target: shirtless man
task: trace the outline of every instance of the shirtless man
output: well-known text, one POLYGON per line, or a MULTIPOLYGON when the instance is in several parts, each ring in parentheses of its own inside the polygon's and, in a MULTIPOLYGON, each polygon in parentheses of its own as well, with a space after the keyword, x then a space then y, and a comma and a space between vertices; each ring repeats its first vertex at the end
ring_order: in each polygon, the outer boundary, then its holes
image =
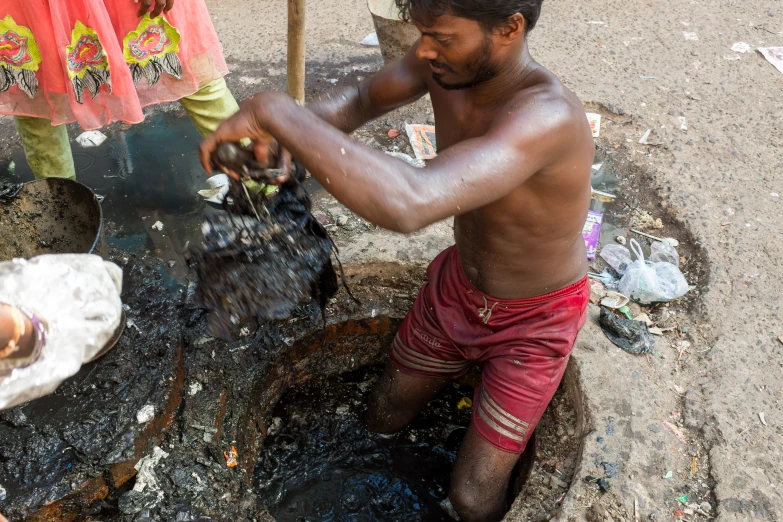
POLYGON ((270 161, 271 150, 288 149, 333 196, 355 213, 384 228, 407 234, 453 216, 456 244, 439 255, 428 268, 428 279, 392 346, 386 372, 371 395, 367 421, 372 429, 389 434, 402 428, 449 382, 465 373, 470 363, 483 362, 482 386, 476 391, 472 423, 457 456, 448 497, 462 520, 487 522, 502 519, 509 479, 521 452, 560 382, 577 333, 584 323, 589 294, 585 245, 581 234, 590 201, 590 170, 595 148, 581 102, 559 80, 529 56, 526 36, 539 17, 542 0, 396 0, 403 13, 415 23, 422 36, 405 57, 357 85, 335 89, 302 108, 282 93, 262 93, 245 103, 240 113, 227 121, 202 146, 202 164, 210 172, 209 157, 219 143, 252 137, 260 161, 270 161), (347 134, 369 121, 430 93, 434 109, 439 155, 420 170, 357 141, 347 134))

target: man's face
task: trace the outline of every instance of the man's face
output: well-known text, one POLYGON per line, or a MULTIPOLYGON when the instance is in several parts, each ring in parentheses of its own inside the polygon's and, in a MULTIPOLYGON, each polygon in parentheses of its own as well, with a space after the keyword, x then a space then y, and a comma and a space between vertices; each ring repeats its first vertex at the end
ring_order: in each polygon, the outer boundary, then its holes
POLYGON ((422 35, 417 51, 418 58, 429 62, 433 75, 433 79, 443 88, 449 90, 467 89, 488 80, 497 74, 495 63, 493 35, 484 31, 479 22, 445 14, 438 17, 424 15, 414 19, 416 25, 422 35))

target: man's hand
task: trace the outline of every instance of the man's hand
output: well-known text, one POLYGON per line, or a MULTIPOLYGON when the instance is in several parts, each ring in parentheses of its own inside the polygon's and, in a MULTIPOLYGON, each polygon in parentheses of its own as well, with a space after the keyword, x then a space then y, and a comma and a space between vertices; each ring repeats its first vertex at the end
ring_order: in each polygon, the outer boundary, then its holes
POLYGON ((153 18, 158 16, 162 13, 168 13, 174 6, 174 0, 134 0, 135 4, 140 4, 138 14, 139 17, 143 17, 152 8, 150 15, 153 18))
MULTIPOLYGON (((200 156, 202 164, 207 173, 212 174, 213 168, 211 158, 220 143, 231 142, 240 142, 248 137, 253 143, 253 149, 257 162, 270 168, 282 168, 285 174, 270 181, 274 184, 281 184, 288 180, 292 165, 291 154, 279 144, 276 139, 265 130, 264 122, 268 115, 274 112, 274 106, 279 103, 295 103, 289 97, 282 93, 272 92, 265 92, 257 95, 242 104, 239 112, 222 123, 212 135, 206 138, 200 147, 200 156)), ((241 177, 240 173, 222 169, 224 173, 237 180, 241 177)))

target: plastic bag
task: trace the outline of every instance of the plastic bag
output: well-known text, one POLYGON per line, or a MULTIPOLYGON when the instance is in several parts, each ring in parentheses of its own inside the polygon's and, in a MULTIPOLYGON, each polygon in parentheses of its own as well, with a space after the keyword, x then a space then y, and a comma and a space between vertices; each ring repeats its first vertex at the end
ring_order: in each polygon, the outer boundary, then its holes
POLYGON ((651 254, 649 260, 654 263, 663 262, 667 262, 679 267, 679 256, 676 249, 668 243, 657 241, 652 243, 651 248, 651 254))
POLYGON ((104 347, 119 326, 122 313, 120 295, 122 284, 122 272, 119 267, 94 255, 65 254, 39 256, 29 260, 17 259, 0 263, 0 302, 30 310, 46 325, 46 340, 37 359, 28 366, 11 370, 9 374, 0 376, 0 409, 8 408, 52 392, 66 379, 77 373, 84 361, 88 361, 104 347))
POLYGON ((605 261, 621 276, 625 273, 628 267, 632 262, 630 251, 625 247, 621 245, 612 243, 605 246, 600 253, 600 257, 605 261))
POLYGON ((637 258, 627 269, 618 286, 618 291, 641 304, 647 304, 672 301, 686 294, 688 290, 688 284, 678 267, 670 263, 665 262, 651 263, 645 263, 641 247, 637 241, 632 239, 630 243, 633 251, 637 258))

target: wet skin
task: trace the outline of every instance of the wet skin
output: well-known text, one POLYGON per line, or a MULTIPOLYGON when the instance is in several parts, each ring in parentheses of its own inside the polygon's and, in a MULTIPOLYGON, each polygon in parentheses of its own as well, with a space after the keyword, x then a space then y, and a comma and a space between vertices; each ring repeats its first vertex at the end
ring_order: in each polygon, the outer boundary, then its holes
MULTIPOLYGON (((281 93, 262 93, 247 101, 237 115, 228 120, 201 146, 202 162, 210 173, 209 156, 220 142, 253 138, 258 161, 287 164, 289 150, 333 196, 364 219, 391 230, 407 234, 453 216, 456 242, 465 274, 480 290, 499 299, 514 299, 542 295, 583 279, 587 266, 582 230, 590 200, 590 171, 595 148, 581 102, 550 72, 534 61, 528 53, 524 18, 519 15, 487 34, 476 21, 447 15, 417 21, 422 38, 401 61, 389 65, 358 85, 331 90, 303 108, 281 93), (420 170, 350 138, 347 134, 371 120, 430 93, 434 110, 439 155, 420 170), (481 75, 484 81, 470 85, 481 75)), ((469 429, 455 466, 449 497, 463 520, 483 522, 502 519, 506 486, 518 455, 498 450, 469 429)), ((389 366, 370 400, 369 426, 379 432, 395 432, 411 421, 421 407, 445 385, 447 380, 408 376, 389 366)))

